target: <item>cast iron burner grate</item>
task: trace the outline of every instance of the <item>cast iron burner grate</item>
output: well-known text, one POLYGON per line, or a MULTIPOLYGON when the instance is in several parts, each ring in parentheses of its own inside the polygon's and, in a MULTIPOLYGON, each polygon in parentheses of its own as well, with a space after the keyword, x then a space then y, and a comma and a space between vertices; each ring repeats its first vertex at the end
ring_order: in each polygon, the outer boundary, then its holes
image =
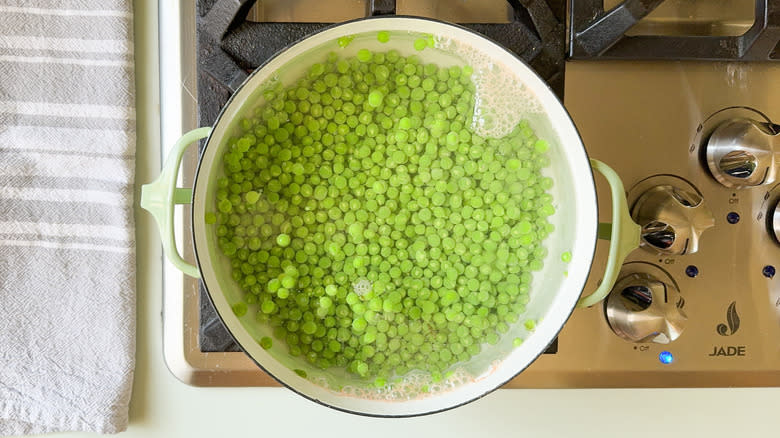
MULTIPOLYGON (((198 38, 198 94, 199 126, 212 126, 220 110, 248 74, 280 50, 312 33, 328 26, 333 23, 260 23, 247 21, 246 16, 256 0, 198 0, 197 34, 198 38)), ((564 24, 566 0, 507 0, 513 12, 511 23, 460 23, 498 42, 522 58, 546 81, 563 101, 565 28, 564 24)), ((201 352, 226 352, 241 351, 219 319, 201 281, 200 286, 200 320, 199 339, 201 352)), ((395 0, 369 0, 366 15, 384 15, 395 14, 395 0)), ((548 348, 547 353, 556 353, 557 340, 548 348)))
POLYGON ((624 35, 628 30, 664 2, 664 0, 625 0, 608 11, 604 9, 604 0, 571 0, 569 23, 569 58, 575 59, 673 60, 744 61, 780 61, 780 0, 755 0, 753 25, 743 34, 735 36, 663 35, 624 35))

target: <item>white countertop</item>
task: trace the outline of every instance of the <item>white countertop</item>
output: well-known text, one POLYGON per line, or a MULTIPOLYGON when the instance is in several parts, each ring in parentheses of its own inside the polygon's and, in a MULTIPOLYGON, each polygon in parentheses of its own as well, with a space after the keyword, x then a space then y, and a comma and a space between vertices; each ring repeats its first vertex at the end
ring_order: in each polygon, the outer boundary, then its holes
MULTIPOLYGON (((159 239, 150 215, 138 208, 136 212, 138 276, 138 315, 137 366, 130 413, 130 427, 123 437, 208 437, 247 433, 253 436, 297 436, 342 437, 356 435, 366 437, 436 435, 463 436, 648 436, 778 436, 776 421, 780 389, 600 390, 500 390, 478 401, 452 411, 427 417, 396 420, 366 418, 338 412, 315 404, 282 388, 194 388, 179 382, 167 370, 162 356, 161 289, 161 253, 159 239)), ((140 193, 140 186, 158 175, 159 109, 157 42, 157 1, 136 0, 136 54, 138 138, 136 194, 140 193)), ((60 434, 64 437, 85 437, 93 434, 60 434)))

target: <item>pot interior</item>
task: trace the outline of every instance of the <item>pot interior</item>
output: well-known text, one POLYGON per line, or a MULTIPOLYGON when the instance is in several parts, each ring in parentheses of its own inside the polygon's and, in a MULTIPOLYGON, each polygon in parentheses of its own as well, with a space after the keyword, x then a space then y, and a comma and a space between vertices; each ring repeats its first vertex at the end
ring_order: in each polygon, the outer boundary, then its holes
POLYGON ((197 173, 192 214, 197 259, 204 281, 218 313, 241 347, 265 370, 281 382, 305 396, 338 409, 371 415, 392 416, 418 415, 450 408, 478 398, 506 382, 536 359, 555 337, 575 306, 587 278, 595 246, 597 222, 597 208, 592 173, 578 133, 562 105, 543 81, 519 59, 496 44, 461 27, 426 19, 399 17, 384 17, 350 22, 329 28, 302 41, 282 52, 252 74, 230 100, 219 117, 202 156, 197 173), (547 252, 542 269, 534 273, 527 309, 495 345, 484 344, 480 353, 467 362, 457 364, 450 375, 434 383, 430 376, 418 373, 393 387, 378 388, 342 370, 320 370, 298 357, 291 357, 284 342, 273 338, 273 346, 267 350, 258 345, 261 338, 274 336, 271 329, 256 322, 257 304, 249 304, 247 313, 239 317, 231 309, 242 301, 244 293, 232 277, 230 262, 219 251, 215 227, 204 222, 205 213, 214 211, 218 178, 224 175, 222 155, 241 130, 242 119, 264 105, 263 91, 280 84, 286 86, 295 82, 315 63, 325 61, 329 53, 334 52, 340 57, 349 57, 366 48, 378 53, 394 50, 405 56, 416 54, 423 63, 435 63, 440 66, 467 65, 462 53, 479 54, 479 65, 472 65, 476 74, 494 67, 511 74, 512 84, 522 91, 524 98, 508 106, 516 120, 527 119, 538 138, 548 141, 550 164, 542 173, 555 181, 550 191, 556 211, 548 220, 556 229, 543 241, 547 252), (431 36, 437 41, 437 48, 414 49, 415 40, 431 36), (389 31, 389 42, 382 43, 377 40, 377 31, 389 31), (527 319, 536 321, 535 329, 529 330, 524 323, 527 319), (569 263, 562 260, 562 253, 572 254, 569 263), (518 346, 513 342, 517 337, 525 341, 518 346), (343 46, 345 35, 349 37, 349 45, 343 46))

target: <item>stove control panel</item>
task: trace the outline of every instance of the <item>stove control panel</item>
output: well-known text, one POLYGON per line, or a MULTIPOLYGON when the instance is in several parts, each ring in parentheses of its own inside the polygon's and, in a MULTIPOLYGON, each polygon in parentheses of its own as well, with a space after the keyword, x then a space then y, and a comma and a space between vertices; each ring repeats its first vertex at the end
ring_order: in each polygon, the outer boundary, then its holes
MULTIPOLYGON (((598 63, 568 62, 566 74, 566 103, 589 155, 612 166, 624 182, 631 217, 642 227, 641 247, 629 254, 611 291, 602 304, 575 310, 558 337, 558 353, 541 356, 519 379, 535 387, 549 377, 549 382, 565 381, 566 387, 673 387, 780 386, 780 240, 780 87, 774 86, 780 76, 780 64, 609 62, 598 63)), ((607 244, 598 243, 586 290, 593 290, 602 279, 601 271, 608 258, 607 244)), ((600 222, 610 222, 612 211, 608 207, 609 185, 596 176, 600 222)))

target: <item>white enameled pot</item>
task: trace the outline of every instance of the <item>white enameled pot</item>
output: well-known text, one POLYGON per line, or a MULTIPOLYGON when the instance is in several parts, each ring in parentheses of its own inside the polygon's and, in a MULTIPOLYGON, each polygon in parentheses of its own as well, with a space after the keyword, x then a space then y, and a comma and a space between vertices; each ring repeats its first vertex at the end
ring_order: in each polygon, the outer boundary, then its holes
MULTIPOLYGON (((174 148, 158 180, 143 187, 142 206, 154 215, 161 229, 165 251, 171 261, 188 275, 202 278, 217 312, 236 341, 259 366, 287 387, 312 400, 340 410, 375 416, 407 416, 427 414, 452 408, 477 399, 503 385, 531 364, 555 338, 576 306, 590 306, 602 300, 612 287, 623 259, 639 242, 639 227, 629 218, 622 185, 616 174, 604 164, 588 158, 577 130, 562 104, 540 77, 515 55, 494 42, 463 27, 434 20, 411 17, 382 17, 363 19, 332 26, 285 49, 249 76, 224 107, 213 128, 199 128, 184 135, 174 148), (526 314, 521 319, 533 319, 539 322, 530 336, 519 321, 495 346, 485 345, 480 354, 461 367, 471 375, 467 382, 437 391, 389 400, 369 392, 359 395, 344 389, 360 384, 340 375, 319 372, 287 354, 280 340, 269 351, 262 349, 257 340, 271 332, 253 322, 252 311, 239 319, 230 307, 241 300, 242 293, 231 277, 229 262, 218 252, 216 232, 202 220, 206 212, 215 209, 216 180, 221 174, 221 158, 242 117, 263 104, 262 92, 272 80, 279 80, 285 85, 292 83, 311 65, 324 59, 328 52, 340 50, 343 56, 354 55, 360 47, 377 51, 394 49, 405 55, 415 53, 425 58, 426 53, 415 52, 412 41, 421 34, 428 34, 473 48, 510 71, 536 101, 541 110, 526 115, 538 137, 548 141, 551 166, 544 172, 556 182, 551 191, 557 212, 549 219, 556 229, 545 241, 548 254, 542 270, 535 273, 526 314), (597 219, 598 208, 592 168, 604 174, 612 188, 613 217, 609 261, 599 289, 584 298, 580 298, 592 264, 599 226, 597 219), (191 215, 197 267, 183 260, 175 247, 173 236, 173 204, 192 202, 191 215), (180 161, 185 148, 203 138, 207 138, 200 160, 193 191, 175 187, 180 161), (376 38, 378 30, 391 32, 390 42, 381 45, 376 38), (337 40, 345 35, 355 37, 345 49, 337 46, 337 40), (517 336, 528 337, 519 347, 513 347, 512 340, 517 336), (560 255, 565 252, 571 252, 571 262, 562 262, 560 255), (306 379, 293 370, 308 369, 306 379)), ((434 62, 451 64, 454 58, 444 56, 434 62)))

